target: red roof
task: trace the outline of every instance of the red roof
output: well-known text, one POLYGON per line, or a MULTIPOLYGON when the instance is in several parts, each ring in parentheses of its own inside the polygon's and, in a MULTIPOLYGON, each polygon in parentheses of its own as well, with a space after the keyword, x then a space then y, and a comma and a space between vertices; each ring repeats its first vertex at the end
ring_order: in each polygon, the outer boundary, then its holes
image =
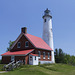
POLYGON ((34 56, 38 56, 39 55, 35 54, 29 53, 34 56))
POLYGON ((20 51, 12 52, 9 51, 1 55, 25 55, 33 51, 35 49, 31 49, 29 50, 24 50, 20 51))
POLYGON ((44 40, 39 37, 34 36, 29 34, 24 34, 32 43, 36 48, 40 48, 50 50, 52 50, 44 40))

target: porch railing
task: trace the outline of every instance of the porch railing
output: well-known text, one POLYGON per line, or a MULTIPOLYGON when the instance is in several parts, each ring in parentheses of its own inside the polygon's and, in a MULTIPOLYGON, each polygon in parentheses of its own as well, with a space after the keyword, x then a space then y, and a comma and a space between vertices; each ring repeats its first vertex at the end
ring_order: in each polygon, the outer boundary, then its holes
POLYGON ((18 67, 22 65, 23 65, 23 61, 19 60, 21 61, 17 61, 15 64, 15 61, 13 61, 10 63, 6 65, 4 65, 3 70, 9 71, 13 70, 13 69, 18 67))

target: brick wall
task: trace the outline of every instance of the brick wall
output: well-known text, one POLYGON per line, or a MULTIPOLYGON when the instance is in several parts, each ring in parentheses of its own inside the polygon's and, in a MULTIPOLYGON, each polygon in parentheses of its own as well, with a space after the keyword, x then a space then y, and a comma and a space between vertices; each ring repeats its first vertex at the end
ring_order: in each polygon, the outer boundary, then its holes
POLYGON ((29 64, 29 55, 30 54, 26 55, 25 60, 25 64, 29 64))
POLYGON ((24 62, 25 60, 25 64, 29 64, 29 55, 25 55, 27 56, 15 56, 15 61, 23 60, 22 61, 24 62))
POLYGON ((23 60, 24 61, 25 60, 25 56, 15 56, 15 61, 23 60))
POLYGON ((51 55, 51 51, 44 50, 40 49, 37 49, 33 52, 36 54, 38 54, 38 51, 42 52, 41 53, 40 59, 38 60, 45 61, 51 61, 51 55), (43 59, 43 52, 45 52, 45 59, 43 59), (48 59, 48 51, 50 54, 50 58, 49 56, 50 59, 48 59))
MULTIPOLYGON (((25 60, 25 64, 29 64, 29 55, 25 55, 27 56, 15 56, 15 61, 23 60, 22 61, 24 62, 25 60)), ((7 64, 11 62, 11 56, 2 56, 2 62, 3 64, 7 64)))
POLYGON ((20 50, 31 49, 35 47, 29 42, 29 47, 25 47, 25 42, 28 41, 24 35, 19 39, 20 40, 16 43, 20 42, 21 43, 21 47, 19 48, 17 48, 17 44, 15 45, 11 51, 15 51, 18 50, 16 51, 20 50))
POLYGON ((11 62, 11 56, 2 56, 2 63, 5 64, 9 64, 7 63, 11 62))

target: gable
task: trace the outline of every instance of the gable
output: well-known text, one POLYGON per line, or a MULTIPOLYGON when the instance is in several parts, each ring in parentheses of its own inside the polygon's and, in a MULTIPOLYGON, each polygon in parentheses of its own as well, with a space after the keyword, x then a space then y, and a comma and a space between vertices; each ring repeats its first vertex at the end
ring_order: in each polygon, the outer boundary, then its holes
POLYGON ((28 34, 24 34, 32 43, 36 48, 41 49, 48 50, 52 50, 49 46, 44 40, 39 37, 33 36, 35 35, 28 34))
POLYGON ((25 46, 25 44, 23 44, 26 42, 24 41, 28 41, 30 44, 30 45, 29 49, 34 48, 46 50, 50 50, 53 51, 49 46, 44 40, 40 38, 29 34, 21 33, 18 38, 17 38, 15 42, 12 46, 11 49, 13 50, 17 50, 26 49, 25 46), (23 43, 22 42, 22 47, 19 49, 17 47, 17 43, 20 42, 18 41, 25 42, 23 43))
POLYGON ((21 37, 20 36, 18 37, 17 40, 15 41, 16 43, 13 44, 14 46, 12 47, 11 51, 25 50, 25 49, 31 49, 35 47, 30 42, 24 35, 21 35, 21 37), (25 47, 25 42, 27 41, 29 46, 28 47, 25 47), (20 48, 17 47, 18 42, 20 42, 20 48), (20 37, 20 38, 19 37, 20 37), (19 39, 18 39, 19 38, 19 39), (17 42, 16 41, 17 41, 17 42), (15 44, 15 45, 14 44, 15 44))

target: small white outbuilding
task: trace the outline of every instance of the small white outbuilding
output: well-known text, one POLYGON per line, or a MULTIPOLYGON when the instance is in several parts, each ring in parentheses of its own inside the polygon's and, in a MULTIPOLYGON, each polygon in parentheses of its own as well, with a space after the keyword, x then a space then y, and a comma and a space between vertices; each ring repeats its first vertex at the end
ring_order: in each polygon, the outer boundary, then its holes
POLYGON ((30 53, 32 54, 29 54, 29 64, 32 65, 38 65, 39 60, 38 59, 38 55, 34 54, 30 53))

